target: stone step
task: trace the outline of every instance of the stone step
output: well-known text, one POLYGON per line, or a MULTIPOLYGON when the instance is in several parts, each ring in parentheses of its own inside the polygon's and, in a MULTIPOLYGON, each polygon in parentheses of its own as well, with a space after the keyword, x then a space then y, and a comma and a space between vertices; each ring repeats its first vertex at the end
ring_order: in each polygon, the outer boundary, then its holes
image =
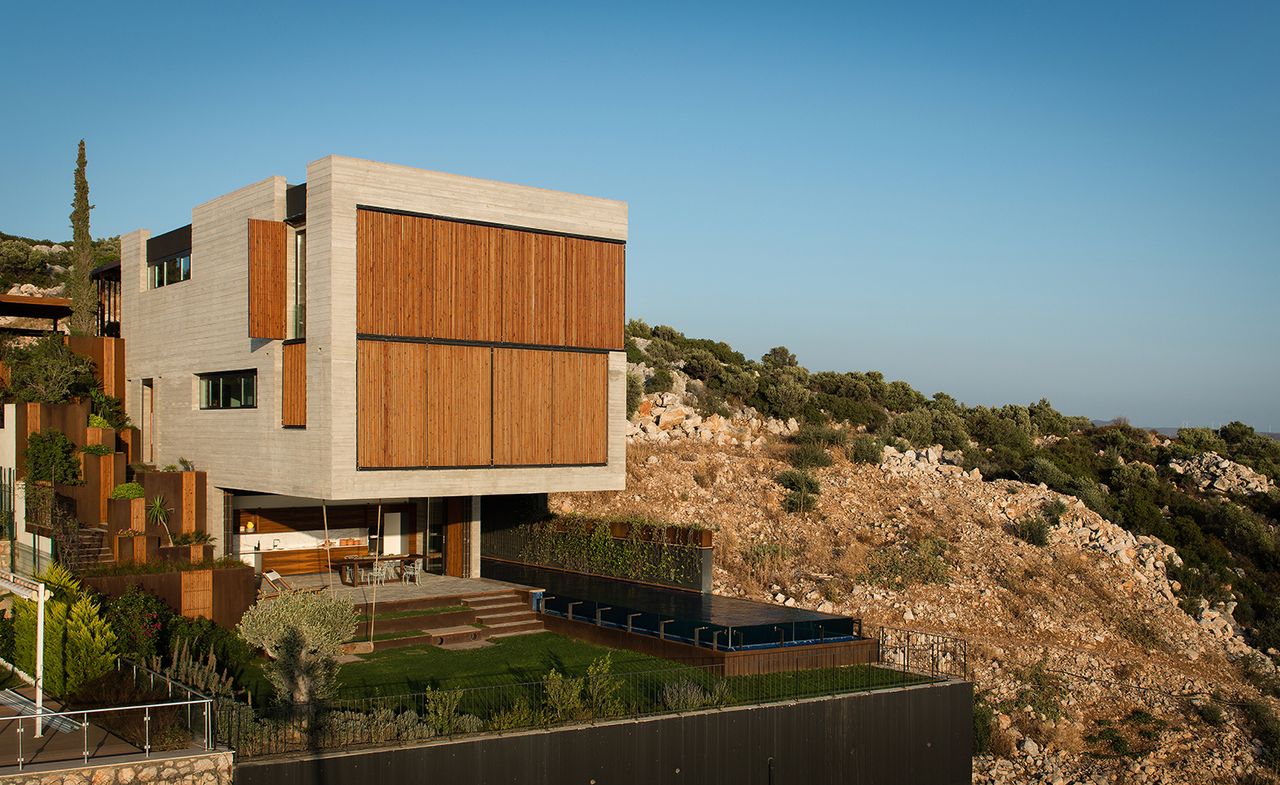
POLYGON ((487 637, 486 630, 469 626, 459 626, 433 630, 430 634, 410 636, 379 641, 375 641, 375 649, 386 649, 412 646, 429 645, 442 647, 449 645, 480 641, 487 637))
POLYGON ((493 613, 483 613, 477 615, 477 620, 486 625, 491 627, 503 623, 521 621, 536 620, 536 615, 533 611, 524 609, 493 613))
POLYGON ((489 638, 495 638, 514 633, 522 633, 543 631, 545 628, 541 621, 535 619, 529 620, 505 622, 489 626, 487 629, 489 638))

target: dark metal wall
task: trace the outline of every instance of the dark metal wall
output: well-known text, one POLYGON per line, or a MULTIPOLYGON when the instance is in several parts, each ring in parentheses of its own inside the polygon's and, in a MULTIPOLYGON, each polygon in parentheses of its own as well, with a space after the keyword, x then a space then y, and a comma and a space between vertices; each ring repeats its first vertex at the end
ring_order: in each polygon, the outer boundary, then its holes
POLYGON ((751 707, 604 725, 484 737, 398 749, 357 751, 302 760, 248 761, 236 766, 236 785, 371 785, 379 782, 471 785, 580 783, 584 785, 656 785, 662 783, 715 785, 967 785, 971 782, 972 685, 956 682, 763 707, 751 707))

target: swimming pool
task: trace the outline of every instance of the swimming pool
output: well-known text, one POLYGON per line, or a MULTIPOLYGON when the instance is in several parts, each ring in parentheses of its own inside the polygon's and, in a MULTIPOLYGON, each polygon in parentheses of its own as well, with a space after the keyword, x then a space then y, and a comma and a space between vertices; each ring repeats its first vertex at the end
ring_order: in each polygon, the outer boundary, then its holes
POLYGON ((561 571, 484 558, 481 573, 486 577, 544 589, 539 608, 544 613, 726 652, 854 640, 861 639, 861 620, 807 610, 561 571))

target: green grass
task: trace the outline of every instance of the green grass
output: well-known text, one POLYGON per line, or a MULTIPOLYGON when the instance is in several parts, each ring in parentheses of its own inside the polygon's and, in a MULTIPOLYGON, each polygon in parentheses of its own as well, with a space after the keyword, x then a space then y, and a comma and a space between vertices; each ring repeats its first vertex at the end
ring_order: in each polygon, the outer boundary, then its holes
POLYGON ((614 673, 671 669, 679 666, 674 662, 624 650, 612 650, 548 632, 491 641, 491 645, 480 649, 452 651, 426 646, 379 651, 363 656, 361 661, 343 665, 340 671, 341 694, 348 696, 392 695, 419 692, 428 689, 454 689, 479 686, 538 682, 553 668, 569 675, 582 675, 592 661, 612 652, 614 673))

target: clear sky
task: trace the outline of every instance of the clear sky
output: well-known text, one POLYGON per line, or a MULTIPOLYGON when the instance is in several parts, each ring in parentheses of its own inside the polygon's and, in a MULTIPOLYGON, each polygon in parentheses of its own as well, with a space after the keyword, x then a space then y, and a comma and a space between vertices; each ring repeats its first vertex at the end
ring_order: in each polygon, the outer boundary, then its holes
POLYGON ((190 206, 275 173, 301 181, 307 161, 335 153, 627 200, 630 204, 628 315, 728 341, 752 356, 784 343, 811 369, 878 369, 930 393, 942 389, 971 404, 1050 399, 1067 413, 1169 426, 1242 421, 1280 431, 1280 8, 1273 2, 697 4, 267 3, 61 4, 7 3, 0 61, 0 230, 65 240, 76 141, 88 139, 95 236, 147 227, 157 233, 188 222, 190 206))

